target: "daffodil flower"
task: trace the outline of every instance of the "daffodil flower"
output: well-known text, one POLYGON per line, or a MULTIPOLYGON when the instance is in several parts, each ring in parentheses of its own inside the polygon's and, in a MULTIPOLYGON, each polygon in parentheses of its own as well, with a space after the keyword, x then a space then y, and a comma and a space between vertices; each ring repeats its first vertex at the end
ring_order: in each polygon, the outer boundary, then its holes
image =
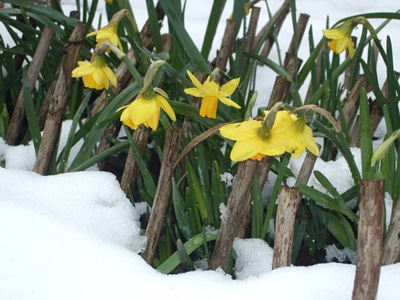
MULTIPOLYGON (((275 121, 271 129, 267 129, 263 124, 264 121, 258 120, 251 120, 240 123, 234 123, 223 126, 220 130, 221 135, 229 139, 236 141, 231 152, 230 158, 234 161, 243 161, 249 159, 260 160, 265 156, 274 156, 289 152, 295 158, 299 157, 306 148, 315 155, 319 155, 319 149, 313 137, 311 128, 307 126, 305 120, 294 115, 286 111, 278 111, 276 115, 275 121)), ((269 111, 266 111, 267 118, 269 111)))
POLYGON ((119 38, 117 34, 118 24, 114 24, 110 22, 109 24, 96 31, 92 32, 87 35, 88 37, 96 35, 96 40, 97 44, 96 46, 102 42, 107 40, 114 44, 115 45, 121 50, 122 50, 122 45, 119 38))
POLYGON ((329 48, 337 54, 339 54, 348 49, 350 59, 353 58, 355 50, 354 48, 354 44, 351 38, 351 34, 353 30, 354 26, 352 22, 347 22, 334 29, 323 30, 324 36, 331 40, 328 44, 329 48))
POLYGON ((136 99, 130 104, 126 106, 120 108, 119 110, 124 109, 121 115, 120 120, 126 125, 131 128, 135 130, 142 124, 146 126, 151 128, 152 130, 156 130, 158 126, 160 117, 160 108, 174 121, 176 121, 176 117, 174 112, 172 108, 168 102, 165 97, 157 93, 151 89, 149 89, 136 99))
MULTIPOLYGON (((104 41, 108 40, 109 41, 115 45, 121 50, 122 50, 122 45, 119 38, 117 34, 118 25, 124 16, 129 15, 129 12, 125 9, 121 10, 115 14, 113 16, 107 25, 96 31, 90 33, 86 36, 92 36, 96 35, 96 37, 97 45, 104 41)), ((107 4, 112 4, 112 0, 107 0, 107 4)))
POLYGON ((240 81, 240 78, 236 78, 231 80, 225 84, 220 87, 217 83, 211 80, 211 76, 209 76, 203 84, 189 71, 186 71, 189 77, 195 87, 191 88, 187 88, 183 91, 187 94, 197 97, 202 98, 200 109, 200 116, 205 117, 211 118, 215 119, 218 105, 218 100, 226 105, 234 107, 240 109, 241 107, 236 103, 228 98, 236 89, 240 81))
POLYGON ((99 55, 93 55, 91 62, 78 61, 78 66, 72 72, 72 77, 77 78, 82 77, 83 82, 86 87, 99 90, 104 89, 108 89, 110 84, 116 87, 117 83, 117 79, 115 73, 107 66, 105 62, 105 58, 103 54, 99 55))

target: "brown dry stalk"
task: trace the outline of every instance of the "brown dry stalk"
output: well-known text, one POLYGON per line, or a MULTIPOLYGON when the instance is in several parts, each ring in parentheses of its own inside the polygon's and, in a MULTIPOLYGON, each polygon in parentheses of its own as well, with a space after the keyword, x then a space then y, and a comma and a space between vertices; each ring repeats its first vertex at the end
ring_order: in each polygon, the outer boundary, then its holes
POLYGON ((177 151, 182 132, 181 128, 173 128, 169 127, 166 132, 162 159, 159 178, 152 207, 150 216, 146 230, 147 245, 142 255, 143 258, 147 263, 152 264, 155 254, 158 242, 164 223, 166 213, 168 206, 172 187, 173 165, 177 157, 177 151))
POLYGON ((310 105, 304 105, 295 109, 290 112, 292 113, 296 113, 297 111, 304 110, 311 110, 325 117, 331 124, 334 128, 336 132, 340 132, 341 128, 339 124, 334 118, 331 114, 331 113, 324 109, 316 105, 308 104, 310 105))
POLYGON ((261 9, 258 7, 253 7, 252 10, 250 18, 248 30, 246 36, 246 51, 249 52, 253 52, 255 48, 256 44, 255 43, 255 36, 258 22, 261 9))
MULTIPOLYGON (((306 185, 308 182, 314 168, 318 156, 316 156, 312 153, 308 151, 304 160, 296 180, 295 186, 297 186, 301 184, 306 185)), ((319 150, 321 147, 319 144, 318 146, 319 150)))
MULTIPOLYGON (((309 15, 305 14, 300 14, 297 24, 297 39, 298 43, 297 47, 299 47, 303 37, 309 18, 309 15)), ((296 47, 295 42, 295 37, 293 36, 287 52, 286 51, 286 55, 284 63, 284 67, 287 71, 290 60, 295 58, 296 47)))
MULTIPOLYGON (((276 32, 279 33, 285 19, 289 12, 290 4, 290 0, 285 0, 281 7, 280 7, 272 18, 270 22, 269 22, 265 25, 264 26, 257 35, 254 42, 255 45, 258 45, 265 34, 269 29, 272 24, 274 24, 276 32)), ((260 53, 260 55, 267 57, 275 41, 273 30, 266 40, 264 44, 263 48, 260 53)))
MULTIPOLYGON (((55 35, 55 29, 49 27, 45 27, 32 60, 29 65, 27 73, 29 80, 30 87, 30 91, 32 91, 34 87, 35 83, 38 78, 49 48, 52 41, 55 35)), ((16 103, 7 131, 6 136, 6 140, 9 145, 16 145, 18 141, 21 131, 22 126, 25 119, 24 94, 24 89, 22 89, 17 99, 16 103)))
POLYGON ((356 271, 352 299, 355 300, 372 300, 376 299, 380 274, 380 269, 382 261, 383 223, 384 198, 385 188, 385 180, 360 180, 359 222, 358 227, 358 247, 356 271))
POLYGON ((284 76, 277 76, 275 80, 274 86, 271 95, 267 108, 269 111, 276 103, 281 102, 285 102, 289 95, 290 83, 284 76))
POLYGON ((215 67, 219 68, 221 71, 225 71, 229 57, 231 53, 234 42, 238 24, 236 21, 229 19, 227 21, 225 30, 217 59, 216 60, 215 67))
POLYGON ((394 208, 392 213, 391 220, 385 239, 384 243, 383 258, 382 265, 388 265, 396 263, 400 261, 400 201, 398 200, 394 208))
POLYGON ((69 95, 70 89, 73 79, 71 76, 72 71, 75 67, 79 57, 82 47, 82 42, 86 35, 89 27, 82 23, 78 23, 75 28, 70 37, 67 44, 64 48, 64 52, 58 77, 54 90, 52 100, 49 106, 42 138, 34 168, 33 170, 38 173, 43 175, 47 175, 51 160, 61 128, 62 119, 64 115, 67 102, 69 95))
MULTIPOLYGON (((132 191, 135 186, 136 182, 136 178, 139 171, 139 167, 131 149, 128 152, 128 154, 123 173, 121 180, 121 189, 126 193, 124 194, 129 195, 129 192, 132 191)), ((133 135, 133 139, 140 153, 144 153, 145 147, 146 149, 149 133, 149 129, 142 124, 138 129, 134 131, 133 135)))
POLYGON ((347 128, 350 128, 359 107, 360 99, 360 95, 362 88, 366 88, 368 83, 367 82, 365 75, 360 75, 357 80, 352 89, 349 96, 346 101, 343 107, 343 112, 344 118, 346 122, 347 128))
POLYGON ((252 181, 256 170, 257 162, 252 160, 248 160, 239 163, 235 181, 227 203, 226 212, 226 218, 222 221, 214 249, 212 258, 210 264, 210 269, 216 270, 219 267, 225 270, 233 246, 234 238, 238 236, 238 229, 243 218, 243 211, 245 211, 247 206, 251 206, 249 194, 252 181))
POLYGON ((295 221, 297 209, 301 199, 299 191, 297 188, 281 186, 279 194, 279 198, 276 219, 274 246, 272 269, 283 267, 287 267, 291 265, 295 221))

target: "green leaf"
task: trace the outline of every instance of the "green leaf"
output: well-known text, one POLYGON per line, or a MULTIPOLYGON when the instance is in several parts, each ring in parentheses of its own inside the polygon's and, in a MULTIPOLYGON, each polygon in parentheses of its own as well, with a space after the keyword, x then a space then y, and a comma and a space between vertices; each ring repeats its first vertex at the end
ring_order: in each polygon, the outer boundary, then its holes
POLYGON ((74 172, 83 171, 110 156, 128 148, 129 148, 129 141, 125 141, 111 147, 104 151, 82 162, 82 163, 78 164, 72 168, 70 167, 68 171, 69 172, 74 172))
MULTIPOLYGON (((129 102, 136 96, 140 89, 136 82, 135 82, 126 88, 120 93, 105 107, 93 117, 95 123, 92 122, 91 126, 89 127, 82 128, 81 137, 85 136, 84 135, 84 129, 89 130, 88 131, 85 137, 85 140, 79 152, 70 166, 69 171, 76 169, 78 165, 86 165, 86 161, 91 157, 92 157, 96 150, 97 144, 101 139, 106 128, 108 124, 100 123, 105 119, 109 117, 114 114, 117 109, 125 105, 129 102)), ((79 137, 79 132, 77 132, 76 136, 79 137)))
POLYGON ((201 53, 204 59, 207 60, 210 54, 211 47, 216 34, 217 28, 223 12, 226 2, 226 0, 215 0, 217 1, 213 1, 213 5, 211 9, 211 12, 209 17, 207 26, 206 31, 204 37, 201 53))
POLYGON ((186 204, 184 199, 179 191, 178 186, 174 178, 172 180, 172 199, 174 208, 175 216, 176 217, 179 229, 181 230, 186 239, 189 239, 195 235, 194 232, 197 224, 192 224, 189 220, 188 211, 191 206, 186 204))
POLYGON ((258 182, 258 179, 256 175, 253 179, 252 183, 252 187, 251 191, 252 195, 252 212, 251 233, 251 237, 254 238, 262 238, 261 234, 262 230, 263 222, 263 214, 262 193, 261 188, 258 182))
POLYGON ((36 155, 37 154, 40 146, 41 138, 40 130, 33 101, 31 95, 31 91, 29 79, 26 66, 23 70, 23 89, 24 93, 23 100, 24 104, 30 132, 32 136, 33 143, 34 145, 36 155))
POLYGON ((158 20, 157 13, 156 9, 154 5, 154 1, 150 0, 146 0, 146 3, 148 15, 148 19, 150 26, 152 34, 152 37, 157 53, 160 53, 162 50, 162 41, 161 37, 160 26, 158 20))
MULTIPOLYGON (((184 245, 187 255, 189 255, 194 251, 204 244, 208 242, 216 240, 217 236, 217 232, 204 232, 206 233, 201 233, 192 238, 187 242, 184 245)), ((170 256, 164 263, 157 268, 157 271, 164 274, 168 274, 172 272, 180 263, 179 257, 177 252, 176 252, 170 256)))
POLYGON ((201 54, 194 43, 189 34, 188 34, 176 8, 170 0, 160 0, 160 3, 164 10, 168 18, 168 20, 174 31, 176 37, 179 41, 183 48, 186 54, 190 59, 191 62, 196 70, 201 72, 210 73, 210 70, 206 61, 201 54))
POLYGON ((211 189, 210 193, 212 198, 212 209, 214 221, 214 226, 219 229, 221 223, 220 218, 220 214, 219 210, 220 206, 222 203, 226 203, 226 193, 225 188, 221 180, 221 176, 220 169, 219 165, 217 161, 213 161, 213 165, 211 177, 211 189))
POLYGON ((369 104, 365 88, 362 88, 360 95, 360 138, 361 158, 363 179, 371 179, 374 175, 374 171, 371 167, 371 159, 373 150, 372 143, 371 121, 370 119, 369 104))
POLYGON ((343 216, 339 214, 322 211, 322 215, 325 219, 326 224, 327 228, 331 233, 340 243, 343 247, 353 249, 351 250, 356 250, 357 243, 356 242, 356 237, 355 237, 352 224, 349 223, 348 219, 343 216))
POLYGON ((211 212, 210 212, 200 184, 198 179, 192 166, 190 162, 187 162, 187 167, 189 176, 188 179, 188 183, 193 192, 198 205, 200 214, 204 225, 208 225, 212 222, 211 212))
POLYGON ((91 97, 91 93, 88 93, 83 100, 81 104, 76 112, 72 121, 72 122, 66 143, 63 150, 62 151, 59 159, 60 163, 58 173, 64 173, 66 169, 66 167, 70 153, 71 150, 73 146, 73 142, 75 133, 84 111, 87 107, 89 101, 91 97))
POLYGON ((357 224, 358 220, 358 216, 356 215, 349 209, 344 205, 342 200, 334 198, 325 193, 323 193, 311 187, 304 185, 299 185, 300 192, 305 196, 313 200, 317 203, 327 208, 345 215, 351 219, 357 224))

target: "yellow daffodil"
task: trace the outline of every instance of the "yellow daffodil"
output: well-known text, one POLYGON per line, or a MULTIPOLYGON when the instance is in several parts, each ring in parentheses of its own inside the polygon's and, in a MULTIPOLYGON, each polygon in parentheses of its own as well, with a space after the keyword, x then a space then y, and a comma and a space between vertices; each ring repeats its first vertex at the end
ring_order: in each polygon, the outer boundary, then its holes
POLYGON ((146 127, 150 127, 153 131, 157 129, 159 123, 160 113, 160 108, 174 121, 176 121, 176 117, 174 112, 172 108, 165 98, 165 97, 155 92, 151 89, 149 89, 136 99, 130 104, 126 106, 119 108, 124 110, 121 115, 120 119, 124 124, 133 129, 137 129, 143 123, 146 127))
POLYGON ((96 31, 90 33, 86 36, 92 36, 96 35, 96 39, 97 45, 104 41, 108 40, 109 41, 115 45, 121 50, 122 50, 122 45, 119 38, 117 34, 118 24, 113 24, 110 22, 109 24, 96 31))
POLYGON ((103 54, 99 55, 93 55, 91 62, 78 61, 78 66, 72 72, 72 77, 77 78, 82 77, 83 82, 86 87, 99 90, 104 89, 108 89, 110 84, 116 87, 117 83, 117 79, 115 73, 107 66, 105 62, 105 58, 103 54))
MULTIPOLYGON (((123 9, 121 10, 115 14, 113 16, 107 25, 96 31, 90 33, 86 36, 92 36, 96 35, 96 37, 97 45, 104 41, 108 40, 109 41, 115 45, 121 50, 122 50, 122 46, 119 38, 117 34, 118 25, 122 19, 124 17, 128 15, 129 17, 129 13, 127 9, 123 9)), ((112 0, 106 0, 108 4, 112 4, 112 0)))
MULTIPOLYGON (((236 141, 231 152, 231 159, 234 161, 243 161, 249 159, 260 160, 265 156, 274 156, 283 154, 285 152, 289 152, 293 157, 297 158, 307 149, 315 155, 319 155, 319 149, 313 137, 311 128, 305 124, 305 120, 294 115, 286 111, 278 111, 273 125, 271 129, 267 129, 260 120, 251 120, 240 123, 235 123, 223 126, 220 130, 221 135, 229 139, 236 141)), ((266 111, 267 118, 269 111, 266 111)))
POLYGON ((351 38, 351 34, 353 30, 354 26, 352 22, 347 22, 334 29, 323 30, 324 36, 331 40, 328 44, 329 48, 337 54, 339 54, 348 49, 350 59, 353 58, 355 50, 354 48, 354 44, 351 38))
POLYGON ((211 76, 208 76, 203 85, 190 71, 186 71, 188 75, 195 87, 191 88, 187 88, 183 91, 187 94, 197 97, 202 98, 200 109, 200 116, 205 117, 211 118, 215 119, 218 105, 218 100, 226 105, 234 107, 240 109, 241 107, 233 101, 228 98, 235 90, 240 82, 240 78, 236 78, 231 80, 225 84, 220 87, 217 83, 211 80, 211 76))
POLYGON ((106 4, 111 5, 113 2, 113 0, 105 0, 106 4))

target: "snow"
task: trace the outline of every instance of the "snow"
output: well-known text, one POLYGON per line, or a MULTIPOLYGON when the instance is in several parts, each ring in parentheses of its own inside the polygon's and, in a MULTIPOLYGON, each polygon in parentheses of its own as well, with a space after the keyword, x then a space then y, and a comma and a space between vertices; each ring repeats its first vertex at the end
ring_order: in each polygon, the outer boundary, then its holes
MULTIPOLYGON (((133 207, 120 188, 114 175, 96 170, 50 176, 42 176, 32 172, 35 156, 33 145, 11 147, 0 139, 0 162, 6 163, 0 172, 0 299, 136 299, 140 298, 185 299, 241 299, 245 298, 296 299, 312 300, 317 299, 347 300, 351 298, 356 266, 337 263, 322 264, 309 267, 294 267, 271 270, 272 250, 265 242, 255 239, 236 239, 234 245, 237 257, 236 268, 238 280, 234 280, 222 271, 197 271, 176 275, 162 275, 145 263, 138 253, 143 248, 144 238, 140 236, 139 215, 149 208, 144 204, 133 207)), ((316 40, 320 39, 328 13, 332 24, 341 18, 354 14, 377 11, 396 11, 400 6, 397 1, 345 0, 304 0, 297 3, 298 13, 305 12, 309 14, 316 40)), ((187 1, 187 29, 196 42, 201 43, 210 6, 201 1, 187 1)), ((338 159, 334 164, 317 160, 316 169, 324 173, 341 192, 349 188, 353 183, 345 160, 338 159)), ((400 294, 400 287, 397 282, 400 277, 400 263, 382 267, 378 295, 379 300, 393 299, 400 294)), ((268 100, 275 75, 264 68, 258 68, 258 87, 261 101, 268 100)), ((144 24, 146 14, 145 1, 130 1, 140 28, 144 24)), ((394 45, 398 39, 398 21, 393 21, 380 35, 383 40, 390 34, 394 45)), ((282 29, 280 41, 282 49, 286 49, 290 40, 291 28, 290 22, 282 29)), ((224 28, 224 20, 220 26, 213 46, 214 52, 218 48, 224 28)), ((395 69, 399 69, 400 56, 398 48, 393 47, 395 52, 395 69)), ((75 0, 63 0, 65 11, 74 7, 75 0)), ((291 162, 290 166, 295 174, 301 164, 300 160, 291 162)), ((61 149, 65 139, 70 123, 66 122, 61 141, 61 149)), ((281 5, 281 1, 269 1, 273 12, 281 5)), ((303 43, 300 53, 307 57, 308 45, 303 43)), ((223 19, 229 16, 231 7, 229 0, 223 19)), ((359 163, 360 157, 358 149, 354 149, 355 160, 359 163)), ((265 18, 266 14, 265 6, 260 4, 265 18)), ((310 184, 316 186, 317 182, 312 178, 310 184)), ((76 155, 73 149, 70 160, 76 155)), ((100 2, 100 7, 104 9, 104 4, 100 2)))

